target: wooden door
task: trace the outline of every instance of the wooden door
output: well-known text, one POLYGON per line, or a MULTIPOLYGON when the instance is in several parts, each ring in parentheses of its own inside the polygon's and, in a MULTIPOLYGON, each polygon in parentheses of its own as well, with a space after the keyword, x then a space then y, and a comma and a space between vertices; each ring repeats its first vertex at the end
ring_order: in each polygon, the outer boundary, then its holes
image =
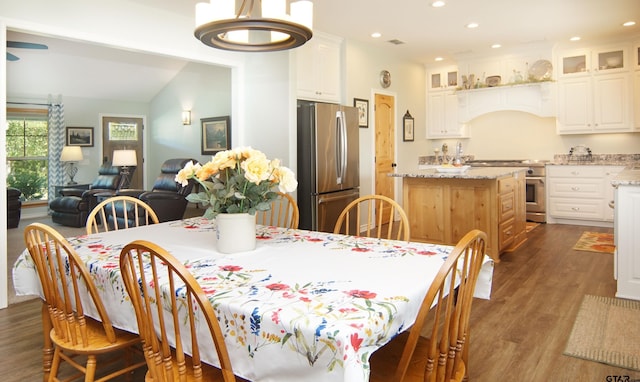
POLYGON ((129 188, 143 189, 143 128, 143 118, 139 117, 102 116, 103 152, 103 163, 112 161, 114 150, 135 150, 136 154, 137 166, 132 171, 129 188))
MULTIPOLYGON (((395 100, 393 96, 379 94, 375 94, 375 194, 386 196, 394 200, 394 178, 387 175, 395 170, 394 155, 395 157, 395 125, 394 121, 395 105, 395 100)), ((383 211, 376 211, 376 213, 382 213, 384 220, 389 219, 390 209, 383 211)))

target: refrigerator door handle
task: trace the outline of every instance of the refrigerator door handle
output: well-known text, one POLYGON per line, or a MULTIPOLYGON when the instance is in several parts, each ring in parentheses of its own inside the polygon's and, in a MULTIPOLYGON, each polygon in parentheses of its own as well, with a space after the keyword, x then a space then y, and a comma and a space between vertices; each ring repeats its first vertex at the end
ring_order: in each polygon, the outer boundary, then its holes
POLYGON ((346 173, 347 155, 347 134, 345 122, 345 115, 343 111, 337 111, 336 114, 336 164, 337 184, 343 184, 343 178, 346 173))
POLYGON ((350 194, 346 195, 345 194, 333 195, 323 195, 318 198, 318 204, 321 204, 335 201, 347 198, 348 197, 353 197, 353 195, 357 196, 354 199, 359 195, 359 191, 355 191, 350 194))

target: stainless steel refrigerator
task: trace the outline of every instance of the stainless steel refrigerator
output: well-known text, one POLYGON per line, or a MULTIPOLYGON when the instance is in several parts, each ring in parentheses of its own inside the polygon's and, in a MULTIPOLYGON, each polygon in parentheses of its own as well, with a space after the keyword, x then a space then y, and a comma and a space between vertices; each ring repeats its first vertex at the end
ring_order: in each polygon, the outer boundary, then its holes
POLYGON ((297 157, 298 203, 300 214, 299 228, 327 232, 332 232, 338 217, 346 205, 359 197, 359 131, 356 107, 299 100, 297 104, 297 157))

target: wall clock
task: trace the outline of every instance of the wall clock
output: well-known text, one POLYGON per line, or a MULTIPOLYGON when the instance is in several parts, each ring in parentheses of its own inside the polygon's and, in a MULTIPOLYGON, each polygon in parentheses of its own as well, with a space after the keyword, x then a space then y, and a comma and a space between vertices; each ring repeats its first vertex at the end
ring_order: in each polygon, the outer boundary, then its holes
POLYGON ((380 73, 380 81, 381 85, 385 88, 389 87, 391 83, 391 77, 390 72, 386 70, 382 70, 380 73))

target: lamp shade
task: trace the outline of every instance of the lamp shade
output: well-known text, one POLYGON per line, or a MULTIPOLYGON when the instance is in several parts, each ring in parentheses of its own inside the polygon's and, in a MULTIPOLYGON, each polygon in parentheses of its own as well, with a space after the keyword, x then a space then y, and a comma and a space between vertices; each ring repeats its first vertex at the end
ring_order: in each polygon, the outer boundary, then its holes
POLYGON ((78 162, 83 160, 83 156, 82 151, 80 146, 64 146, 60 157, 60 161, 65 162, 78 162))
POLYGON ((136 150, 114 150, 113 155, 112 166, 137 166, 136 154, 136 150))

